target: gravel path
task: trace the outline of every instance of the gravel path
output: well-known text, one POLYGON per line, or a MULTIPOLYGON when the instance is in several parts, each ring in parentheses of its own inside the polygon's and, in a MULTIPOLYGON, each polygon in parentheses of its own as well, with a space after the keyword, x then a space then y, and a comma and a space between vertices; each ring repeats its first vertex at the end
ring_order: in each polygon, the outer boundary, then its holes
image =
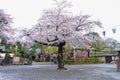
POLYGON ((57 65, 45 64, 34 64, 32 65, 16 65, 4 66, 0 66, 0 80, 120 80, 120 72, 117 72, 116 69, 116 64, 91 64, 85 65, 87 64, 83 65, 66 65, 67 70, 57 70, 57 65))

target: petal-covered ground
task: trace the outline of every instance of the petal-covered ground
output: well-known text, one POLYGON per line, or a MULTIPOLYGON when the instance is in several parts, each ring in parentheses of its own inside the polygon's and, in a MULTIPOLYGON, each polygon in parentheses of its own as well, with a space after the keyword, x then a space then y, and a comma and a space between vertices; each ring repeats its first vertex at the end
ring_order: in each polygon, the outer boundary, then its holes
POLYGON ((116 64, 92 64, 76 65, 66 65, 67 70, 57 70, 57 65, 52 65, 49 63, 42 63, 38 64, 40 63, 35 64, 35 63, 32 65, 14 65, 4 66, 0 66, 0 80, 120 80, 120 71, 119 73, 116 69, 116 64))

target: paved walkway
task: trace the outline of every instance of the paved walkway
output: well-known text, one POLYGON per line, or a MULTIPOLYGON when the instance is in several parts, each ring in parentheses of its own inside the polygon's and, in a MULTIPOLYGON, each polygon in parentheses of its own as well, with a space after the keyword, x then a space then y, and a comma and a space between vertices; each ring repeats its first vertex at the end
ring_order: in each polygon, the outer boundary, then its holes
POLYGON ((83 65, 68 65, 64 66, 69 70, 57 70, 57 65, 52 65, 49 63, 33 63, 33 65, 16 65, 4 66, 0 66, 0 80, 120 80, 120 72, 117 72, 116 69, 116 64, 91 64, 85 65, 87 64, 83 65))

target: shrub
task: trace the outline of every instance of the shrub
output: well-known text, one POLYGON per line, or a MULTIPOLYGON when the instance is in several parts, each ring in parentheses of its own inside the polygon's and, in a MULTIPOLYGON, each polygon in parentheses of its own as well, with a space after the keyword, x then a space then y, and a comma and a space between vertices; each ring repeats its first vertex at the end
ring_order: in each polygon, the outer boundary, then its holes
POLYGON ((99 63, 99 61, 98 57, 92 57, 91 62, 94 63, 99 63))
POLYGON ((36 62, 40 62, 40 58, 37 57, 33 60, 36 62))
POLYGON ((84 57, 82 60, 83 63, 90 63, 90 58, 88 57, 84 57))
POLYGON ((71 64, 71 61, 70 63, 71 59, 69 55, 68 57, 67 57, 63 59, 65 65, 66 64, 71 64))
POLYGON ((83 58, 79 59, 81 58, 76 58, 75 60, 75 64, 89 64, 102 63, 101 60, 100 61, 98 57, 85 57, 83 58))
POLYGON ((50 55, 46 55, 46 57, 45 61, 48 62, 50 61, 50 55))
POLYGON ((58 63, 57 58, 54 58, 54 64, 57 64, 58 63))

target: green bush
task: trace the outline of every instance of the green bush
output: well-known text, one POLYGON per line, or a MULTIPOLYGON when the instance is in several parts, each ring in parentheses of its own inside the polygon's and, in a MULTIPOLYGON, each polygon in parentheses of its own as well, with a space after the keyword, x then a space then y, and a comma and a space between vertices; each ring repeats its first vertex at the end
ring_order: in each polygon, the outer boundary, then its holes
POLYGON ((69 55, 68 57, 67 57, 63 59, 65 65, 66 64, 71 64, 71 61, 70 63, 71 59, 69 55))
POLYGON ((98 57, 85 57, 83 58, 79 59, 81 58, 76 58, 75 61, 76 64, 82 64, 80 63, 85 64, 92 64, 97 63, 101 63, 101 62, 98 57))
POLYGON ((34 61, 36 62, 40 62, 40 58, 36 57, 34 61))
POLYGON ((57 58, 54 58, 54 64, 57 64, 58 63, 57 58))
POLYGON ((83 63, 89 63, 90 62, 90 58, 88 57, 84 57, 82 60, 83 63))
POLYGON ((98 57, 92 57, 91 62, 94 63, 99 63, 99 61, 98 57))
POLYGON ((45 61, 48 62, 50 61, 50 56, 51 55, 47 54, 45 61))

